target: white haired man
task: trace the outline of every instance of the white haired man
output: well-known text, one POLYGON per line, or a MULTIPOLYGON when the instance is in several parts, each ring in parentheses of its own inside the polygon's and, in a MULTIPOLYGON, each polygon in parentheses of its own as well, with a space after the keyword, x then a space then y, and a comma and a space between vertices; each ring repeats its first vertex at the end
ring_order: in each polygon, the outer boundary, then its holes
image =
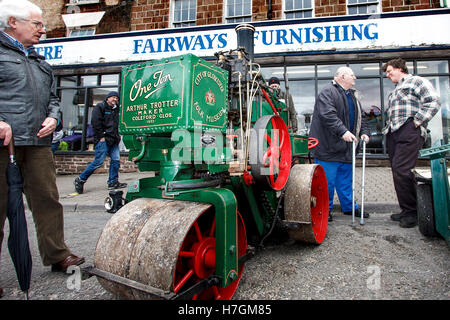
MULTIPOLYGON (((358 142, 359 137, 369 143, 369 130, 360 103, 354 94, 353 86, 356 78, 352 70, 347 67, 340 67, 335 74, 333 81, 325 86, 316 99, 309 136, 319 140, 318 146, 311 150, 311 154, 315 162, 323 166, 327 178, 329 195, 329 221, 332 220, 331 211, 333 207, 334 189, 337 192, 343 214, 352 215, 352 141, 358 142)), ((355 216, 360 217, 359 207, 355 203, 355 216)), ((369 217, 369 213, 364 213, 365 218, 369 217)))
POLYGON ((59 196, 56 183, 56 175, 51 148, 52 134, 56 127, 60 111, 59 101, 54 92, 55 84, 52 69, 32 47, 38 43, 41 36, 46 33, 41 8, 26 0, 1 0, 0 5, 0 71, 1 76, 0 87, 0 140, 0 176, 0 235, 0 248, 4 235, 3 229, 6 218, 7 194, 8 187, 6 181, 5 172, 8 160, 7 145, 13 136, 16 148, 16 159, 22 173, 24 184, 24 192, 35 223, 39 250, 43 264, 52 266, 52 271, 65 271, 69 266, 82 264, 86 260, 71 253, 64 241, 63 218, 63 208, 59 201, 59 196))

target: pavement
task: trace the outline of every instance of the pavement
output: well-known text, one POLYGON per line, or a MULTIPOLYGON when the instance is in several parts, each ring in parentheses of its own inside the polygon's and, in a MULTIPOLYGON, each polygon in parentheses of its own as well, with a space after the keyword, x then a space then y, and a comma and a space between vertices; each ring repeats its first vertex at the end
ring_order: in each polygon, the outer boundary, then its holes
MULTIPOLYGON (((84 193, 77 195, 75 191, 73 182, 77 175, 57 175, 57 183, 60 195, 60 201, 63 205, 66 213, 75 211, 98 210, 104 208, 104 200, 108 196, 109 192, 107 185, 108 174, 93 174, 84 185, 84 193)), ((393 184, 391 168, 387 167, 366 167, 365 171, 364 194, 364 209, 367 212, 395 212, 400 210, 393 184)), ((153 176, 153 172, 133 172, 131 173, 119 173, 119 181, 127 183, 129 185, 134 181, 146 177, 153 176)), ((356 167, 356 191, 356 201, 360 205, 362 197, 362 168, 356 167)), ((334 206, 333 211, 340 211, 339 199, 335 193, 334 206)), ((125 195, 128 188, 123 189, 125 195)))
MULTIPOLYGON (((340 213, 337 199, 332 222, 328 224, 326 238, 320 246, 290 240, 286 235, 269 237, 253 258, 246 262, 243 275, 233 300, 272 300, 264 303, 271 305, 277 300, 450 300, 450 271, 449 246, 443 238, 429 238, 422 235, 417 228, 401 228, 389 218, 391 213, 400 211, 393 187, 390 167, 367 167, 365 174, 365 208, 372 214, 365 225, 351 222, 351 218, 340 213)), ((94 265, 94 255, 99 237, 107 222, 114 216, 106 212, 103 206, 104 199, 109 193, 106 186, 107 174, 93 174, 85 185, 85 193, 73 196, 75 175, 58 175, 57 179, 60 195, 60 200, 64 207, 64 221, 65 241, 72 252, 87 259, 83 267, 94 265)), ((33 264, 30 300, 117 300, 116 295, 105 290, 95 276, 81 281, 81 272, 70 275, 59 272, 51 272, 49 267, 42 264, 39 253, 36 234, 31 212, 27 210, 28 231, 33 264)), ((0 259, 0 286, 6 290, 2 300, 23 300, 23 295, 18 286, 16 274, 6 246, 10 227, 6 224, 0 259)), ((120 173, 119 180, 130 184, 141 177, 152 176, 151 172, 120 173)), ((356 198, 360 204, 361 194, 361 168, 357 168, 356 179, 356 198)), ((165 304, 151 304, 163 308, 164 313, 178 316, 176 306, 165 304)), ((295 308, 304 310, 305 306, 303 302, 295 308)), ((105 308, 94 308, 104 313, 105 308)), ((148 304, 138 304, 144 307, 148 308, 148 304)), ((317 304, 311 305, 317 310, 317 304)), ((123 303, 116 306, 123 308, 123 303)))

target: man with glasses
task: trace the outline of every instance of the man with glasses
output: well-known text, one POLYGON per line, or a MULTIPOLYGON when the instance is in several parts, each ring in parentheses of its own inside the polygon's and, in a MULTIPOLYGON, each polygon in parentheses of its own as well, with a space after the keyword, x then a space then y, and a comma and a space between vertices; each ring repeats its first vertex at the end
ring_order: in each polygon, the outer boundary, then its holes
MULTIPOLYGON (((329 194, 329 221, 332 221, 331 211, 333 207, 334 189, 337 192, 343 214, 352 215, 352 141, 358 142, 359 137, 369 143, 369 129, 360 103, 356 97, 353 88, 356 78, 351 68, 341 66, 336 72, 333 81, 324 87, 318 96, 315 103, 309 136, 319 140, 319 145, 310 151, 315 163, 322 165, 326 174, 329 194)), ((355 216, 360 217, 359 207, 355 203, 355 216)), ((365 212, 363 217, 368 218, 369 214, 365 212)))
POLYGON ((429 81, 423 77, 410 75, 405 61, 400 58, 389 60, 383 67, 383 71, 386 75, 395 85, 395 89, 390 93, 387 111, 387 122, 382 133, 386 135, 386 142, 392 170, 394 185, 401 210, 401 213, 391 215, 391 220, 399 222, 400 227, 409 228, 417 226, 417 207, 416 184, 414 175, 411 171, 414 167, 427 135, 426 126, 440 108, 440 100, 437 92, 429 81))
POLYGON ((4 235, 3 231, 7 209, 7 186, 5 172, 8 161, 7 146, 13 136, 15 144, 16 158, 24 180, 24 192, 35 223, 39 250, 44 265, 52 265, 52 271, 65 271, 69 266, 82 264, 85 260, 71 253, 64 240, 63 208, 59 201, 59 197, 56 181, 56 174, 51 149, 52 135, 57 125, 60 107, 58 98, 54 92, 55 84, 52 69, 35 50, 33 46, 37 44, 41 36, 46 33, 42 18, 42 12, 39 7, 26 0, 1 0, 0 5, 0 140, 0 199, 0 248, 4 235))

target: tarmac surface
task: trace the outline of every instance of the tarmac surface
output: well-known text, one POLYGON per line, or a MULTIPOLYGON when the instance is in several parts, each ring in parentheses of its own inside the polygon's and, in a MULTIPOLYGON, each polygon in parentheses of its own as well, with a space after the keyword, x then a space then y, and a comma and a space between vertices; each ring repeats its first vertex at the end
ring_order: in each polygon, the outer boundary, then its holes
MULTIPOLYGON (((443 238, 427 238, 421 235, 417 227, 409 229, 401 228, 389 219, 390 213, 400 212, 392 182, 391 169, 384 167, 366 167, 364 208, 372 215, 362 227, 357 218, 355 224, 351 224, 351 218, 340 213, 337 197, 333 214, 334 220, 328 224, 327 236, 321 246, 297 243, 285 238, 269 239, 255 257, 246 262, 244 273, 233 299, 238 300, 352 300, 356 299, 371 300, 450 300, 450 246, 443 238)), ((73 181, 76 175, 57 175, 57 182, 64 211, 66 243, 74 254, 86 257, 85 266, 92 265, 96 245, 103 228, 112 215, 105 211, 103 203, 108 191, 106 186, 107 174, 95 174, 86 182, 83 195, 74 195, 73 181)), ((37 247, 35 229, 31 214, 27 209, 28 229, 33 261, 33 268, 30 299, 37 300, 118 300, 115 295, 103 289, 95 277, 77 283, 75 276, 57 272, 51 272, 50 268, 42 265, 37 247)), ((6 245, 9 226, 5 223, 5 240, 2 244, 0 271, 0 286, 5 289, 4 297, 0 301, 23 299, 6 245)), ((153 174, 147 173, 120 173, 119 181, 131 184, 135 180, 153 174)), ((357 168, 356 179, 356 198, 359 204, 361 199, 361 168, 357 168)))

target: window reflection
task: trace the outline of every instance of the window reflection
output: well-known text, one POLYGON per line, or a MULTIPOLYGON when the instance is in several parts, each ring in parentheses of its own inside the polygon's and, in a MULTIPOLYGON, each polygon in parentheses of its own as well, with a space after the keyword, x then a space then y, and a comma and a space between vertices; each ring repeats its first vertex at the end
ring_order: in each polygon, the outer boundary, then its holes
POLYGON ((333 65, 318 65, 317 68, 317 76, 321 78, 324 77, 328 77, 333 78, 335 73, 339 67, 344 66, 346 65, 344 64, 335 64, 333 65))
POLYGON ((97 75, 91 75, 89 76, 83 76, 81 77, 81 81, 80 85, 83 86, 95 86, 97 85, 97 81, 98 77, 97 75))
POLYGON ((447 73, 449 72, 449 68, 448 61, 420 61, 418 62, 417 63, 417 74, 447 73))
POLYGON ((382 152, 382 145, 383 137, 381 132, 383 127, 382 118, 381 96, 380 93, 379 78, 373 79, 357 79, 355 84, 356 96, 360 102, 370 130, 370 140, 367 146, 367 152, 376 153, 382 152))
POLYGON ((303 80, 301 81, 290 81, 290 92, 293 98, 294 104, 297 112, 298 124, 298 133, 304 135, 308 135, 315 101, 315 80, 303 80))
POLYGON ((373 75, 378 76, 379 74, 380 68, 378 63, 366 63, 362 64, 350 64, 349 66, 353 71, 356 77, 367 76, 371 76, 373 75))

